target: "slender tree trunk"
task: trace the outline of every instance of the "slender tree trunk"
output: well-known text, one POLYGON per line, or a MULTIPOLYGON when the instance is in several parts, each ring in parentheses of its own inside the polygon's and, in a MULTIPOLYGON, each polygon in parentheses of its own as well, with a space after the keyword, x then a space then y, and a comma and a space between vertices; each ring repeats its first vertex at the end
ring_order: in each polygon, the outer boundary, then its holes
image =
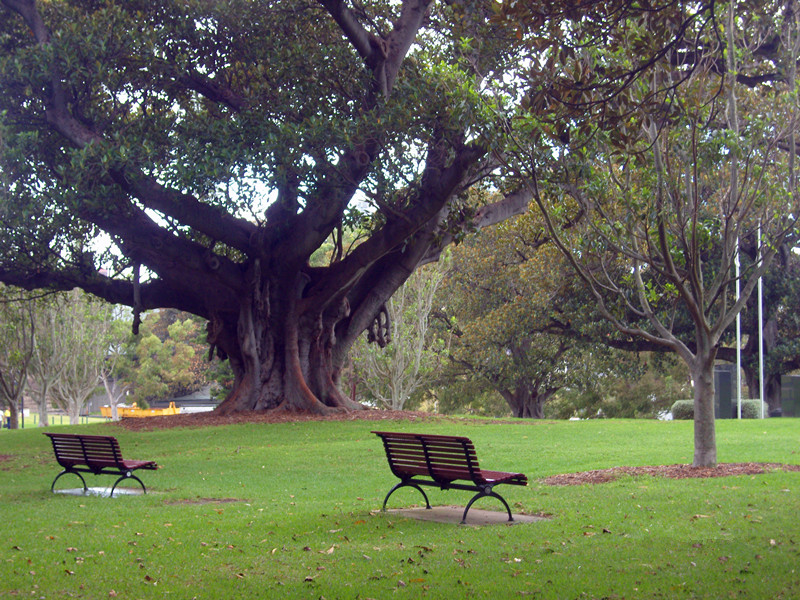
POLYGON ((106 373, 101 375, 101 377, 108 400, 111 411, 111 421, 119 421, 119 412, 118 408, 119 402, 126 392, 127 385, 123 386, 120 386, 111 379, 110 375, 106 373))
POLYGON ((48 403, 49 386, 43 384, 42 388, 36 396, 36 400, 39 417, 39 427, 47 427, 49 424, 49 408, 48 403))
POLYGON ((20 412, 18 406, 14 403, 10 403, 6 405, 5 409, 9 411, 9 429, 20 429, 20 412))
POLYGON ((69 417, 71 425, 76 425, 80 424, 80 406, 76 404, 70 404, 69 417))
POLYGON ((707 346, 703 348, 699 348, 693 365, 690 366, 692 378, 694 385, 694 450, 693 467, 714 467, 717 463, 714 404, 715 398, 713 370, 716 348, 707 346))

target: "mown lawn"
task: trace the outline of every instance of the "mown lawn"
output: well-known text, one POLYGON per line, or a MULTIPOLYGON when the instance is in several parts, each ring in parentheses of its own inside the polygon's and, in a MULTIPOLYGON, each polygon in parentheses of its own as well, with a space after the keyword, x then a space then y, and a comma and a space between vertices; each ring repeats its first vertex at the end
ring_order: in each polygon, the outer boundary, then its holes
MULTIPOLYGON (((34 598, 421 598, 800 598, 800 473, 776 472, 754 476, 674 480, 630 476, 608 484, 552 487, 538 480, 549 475, 617 466, 685 463, 691 461, 692 422, 597 421, 496 424, 485 420, 439 420, 426 422, 312 422, 130 432, 111 424, 71 426, 70 431, 118 435, 126 458, 156 459, 163 469, 141 474, 150 492, 147 496, 77 497, 50 493, 50 483, 59 470, 42 430, 0 431, 0 596, 34 598), (527 473, 531 486, 499 488, 516 512, 550 515, 546 521, 510 526, 478 527, 415 521, 379 512, 385 494, 396 481, 388 470, 380 441, 369 431, 375 429, 466 435, 473 439, 484 467, 527 473)), ((800 464, 800 419, 773 419, 762 421, 721 421, 716 428, 721 462, 775 462, 800 464)), ((428 490, 432 504, 466 504, 469 492, 428 490)), ((392 495, 391 507, 421 504, 421 495, 407 488, 392 495)), ((489 497, 478 502, 475 508, 502 509, 489 497)), ((89 485, 111 485, 113 477, 89 478, 89 485)), ((60 479, 59 487, 77 486, 77 477, 60 479)))

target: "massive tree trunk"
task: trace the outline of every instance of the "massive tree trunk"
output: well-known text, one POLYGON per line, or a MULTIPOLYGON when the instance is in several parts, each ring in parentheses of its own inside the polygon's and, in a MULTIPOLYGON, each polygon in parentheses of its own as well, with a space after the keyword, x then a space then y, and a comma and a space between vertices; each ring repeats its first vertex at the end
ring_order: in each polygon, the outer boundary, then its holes
POLYGON ((353 320, 347 294, 318 303, 304 295, 311 282, 305 274, 299 273, 282 281, 274 280, 260 287, 255 287, 253 293, 242 298, 237 314, 225 313, 216 315, 209 321, 209 341, 216 347, 221 358, 229 358, 235 377, 233 390, 217 410, 223 414, 242 411, 261 411, 275 409, 320 413, 364 408, 339 391, 341 369, 349 347, 363 328, 353 335, 343 326, 353 320))
POLYGON ((543 391, 535 387, 520 385, 512 390, 506 389, 498 390, 509 405, 515 418, 519 418, 544 419, 544 403, 555 393, 555 389, 547 389, 543 391))
POLYGON ((335 408, 342 405, 332 380, 330 369, 324 369, 326 351, 330 357, 330 347, 323 338, 323 322, 321 313, 316 321, 308 315, 299 315, 300 299, 291 287, 278 293, 270 292, 278 286, 269 286, 255 295, 242 298, 238 314, 233 318, 216 317, 209 324, 209 340, 217 346, 221 356, 229 358, 235 378, 233 391, 217 410, 223 414, 239 411, 266 410, 279 408, 325 412, 327 407, 335 408))

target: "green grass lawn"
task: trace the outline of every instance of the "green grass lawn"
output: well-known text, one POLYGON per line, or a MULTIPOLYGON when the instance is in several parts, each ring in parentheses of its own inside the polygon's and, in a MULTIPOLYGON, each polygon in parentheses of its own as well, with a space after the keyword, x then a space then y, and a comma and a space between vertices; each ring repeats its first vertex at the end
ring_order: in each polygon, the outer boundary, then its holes
MULTIPOLYGON (((24 418, 24 422, 21 423, 22 428, 35 428, 39 426, 39 414, 34 412, 24 418)), ((69 416, 63 415, 50 415, 49 416, 49 426, 69 425, 70 421, 69 416)), ((80 424, 106 423, 110 420, 101 416, 92 415, 88 416, 80 416, 80 424)))
MULTIPOLYGON (((460 421, 442 420, 427 422, 315 422, 130 432, 111 424, 73 426, 70 431, 117 435, 127 458, 154 459, 164 468, 141 473, 150 493, 146 496, 76 497, 49 493, 51 481, 59 471, 47 438, 36 429, 0 432, 0 581, 0 596, 26 598, 361 598, 800 598, 800 473, 776 472, 754 476, 673 480, 630 476, 608 484, 559 487, 546 486, 538 480, 549 475, 617 466, 686 463, 692 458, 692 422, 612 421, 497 423, 473 419, 460 421), (379 512, 384 496, 396 481, 388 469, 380 440, 370 433, 371 428, 471 436, 485 468, 526 472, 532 484, 498 488, 517 512, 550 514, 547 521, 509 526, 476 527, 415 521, 379 512)), ((764 421, 720 421, 717 426, 719 461, 800 463, 800 419, 771 419, 764 421)), ((466 505, 471 493, 428 489, 431 503, 466 505)), ((405 488, 392 495, 390 507, 418 505, 423 501, 417 491, 405 488)), ((474 507, 502 510, 498 501, 485 497, 474 507)), ((89 485, 111 485, 113 477, 88 477, 89 485)), ((77 477, 64 476, 57 486, 77 486, 77 477)))

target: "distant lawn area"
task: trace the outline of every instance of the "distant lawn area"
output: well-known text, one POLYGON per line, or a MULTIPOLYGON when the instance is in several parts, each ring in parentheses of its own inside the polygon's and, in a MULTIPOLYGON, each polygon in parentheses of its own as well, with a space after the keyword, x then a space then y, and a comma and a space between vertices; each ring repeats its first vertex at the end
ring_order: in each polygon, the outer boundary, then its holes
MULTIPOLYGON (((691 463, 693 423, 621 420, 499 423, 486 420, 441 418, 428 421, 336 421, 238 425, 131 432, 111 423, 57 427, 69 431, 118 436, 125 458, 156 460, 163 468, 140 473, 149 493, 145 496, 87 497, 49 493, 52 480, 60 471, 42 429, 0 430, 0 596, 11 598, 296 598, 301 599, 472 598, 628 598, 800 598, 800 473, 777 470, 759 475, 689 479, 626 476, 607 484, 550 486, 540 480, 552 475, 615 467, 691 463), (388 468, 380 440, 369 432, 374 429, 470 436, 486 468, 526 473, 531 485, 498 487, 515 512, 550 516, 536 523, 479 527, 418 521, 380 512, 384 496, 397 481, 388 468)), ((719 461, 800 464, 800 419, 718 421, 719 461)), ((433 505, 466 505, 470 492, 425 489, 433 505)), ((418 491, 404 488, 391 496, 390 508, 422 504, 418 491)), ((484 497, 473 509, 503 510, 498 500, 484 497)), ((115 478, 86 476, 89 486, 110 486, 115 478)), ((78 477, 63 476, 56 487, 78 487, 78 477)))
MULTIPOLYGON (((48 421, 50 426, 70 425, 70 418, 66 415, 49 415, 48 421)), ((34 412, 25 417, 23 423, 19 423, 25 428, 31 428, 31 429, 39 427, 39 415, 34 412)), ((98 415, 80 416, 80 424, 85 424, 106 423, 109 419, 98 415)))

